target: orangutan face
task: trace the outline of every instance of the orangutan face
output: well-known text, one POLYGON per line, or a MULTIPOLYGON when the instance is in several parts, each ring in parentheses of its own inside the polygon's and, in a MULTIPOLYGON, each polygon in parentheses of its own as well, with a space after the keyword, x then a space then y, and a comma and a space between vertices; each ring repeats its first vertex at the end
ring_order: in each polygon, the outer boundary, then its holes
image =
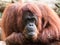
POLYGON ((29 38, 37 38, 38 31, 37 30, 37 16, 32 13, 33 12, 28 11, 26 12, 24 12, 23 15, 23 22, 25 22, 24 31, 23 31, 26 37, 29 38))

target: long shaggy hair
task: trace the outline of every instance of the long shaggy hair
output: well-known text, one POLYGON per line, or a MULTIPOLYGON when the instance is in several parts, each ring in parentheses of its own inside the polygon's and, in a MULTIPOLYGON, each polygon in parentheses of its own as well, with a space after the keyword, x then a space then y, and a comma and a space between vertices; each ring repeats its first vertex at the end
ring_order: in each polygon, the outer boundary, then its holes
POLYGON ((29 10, 30 11, 35 15, 38 17, 38 21, 37 22, 39 34, 38 35, 37 40, 39 40, 45 43, 45 42, 49 43, 47 42, 52 42, 54 40, 59 40, 60 34, 60 20, 56 13, 50 8, 46 5, 42 4, 26 3, 21 4, 23 5, 17 4, 19 5, 15 4, 11 4, 7 6, 9 7, 5 7, 7 8, 5 9, 2 17, 2 25, 3 33, 5 34, 2 34, 6 36, 3 36, 3 39, 7 39, 5 38, 7 37, 14 32, 21 32, 21 34, 23 30, 23 26, 22 19, 23 21, 22 17, 24 12, 25 11, 29 10))

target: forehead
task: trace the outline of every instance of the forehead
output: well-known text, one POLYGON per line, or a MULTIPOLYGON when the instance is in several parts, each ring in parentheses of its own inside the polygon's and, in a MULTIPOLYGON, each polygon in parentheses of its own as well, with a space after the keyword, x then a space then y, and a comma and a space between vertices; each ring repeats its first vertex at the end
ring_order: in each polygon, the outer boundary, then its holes
POLYGON ((37 18, 37 16, 30 11, 27 11, 23 12, 23 18, 37 18))

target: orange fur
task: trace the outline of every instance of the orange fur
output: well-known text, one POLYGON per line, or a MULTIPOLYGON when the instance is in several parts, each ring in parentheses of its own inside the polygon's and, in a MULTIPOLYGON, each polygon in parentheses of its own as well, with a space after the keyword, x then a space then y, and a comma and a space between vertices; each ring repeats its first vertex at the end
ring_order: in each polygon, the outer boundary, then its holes
MULTIPOLYGON (((60 32, 60 20, 56 13, 50 8, 46 5, 42 4, 26 3, 21 4, 23 5, 17 4, 19 5, 15 4, 12 4, 10 5, 4 10, 2 18, 2 25, 3 33, 5 34, 5 38, 3 39, 5 39, 10 36, 13 32, 17 32, 21 33, 23 29, 22 19, 23 21, 22 16, 24 10, 29 10, 38 17, 38 28, 39 34, 37 38, 37 42, 38 40, 41 41, 43 43, 48 43, 48 44, 54 43, 51 41, 58 42, 59 41, 60 35, 59 36, 60 32), (42 20, 43 18, 44 22, 42 20)), ((21 41, 18 41, 19 39, 17 35, 17 39, 14 33, 15 38, 14 36, 12 39, 13 39, 17 42, 20 42, 21 44, 21 41)), ((29 44, 31 44, 30 42, 29 44)), ((22 39, 22 38, 21 37, 21 39, 22 39)), ((22 43, 23 43, 23 42, 22 41, 22 43)), ((27 43, 27 45, 28 45, 28 44, 27 43)), ((34 44, 33 43, 33 45, 34 45, 34 44)), ((55 44, 53 44, 53 45, 54 45, 55 44)))

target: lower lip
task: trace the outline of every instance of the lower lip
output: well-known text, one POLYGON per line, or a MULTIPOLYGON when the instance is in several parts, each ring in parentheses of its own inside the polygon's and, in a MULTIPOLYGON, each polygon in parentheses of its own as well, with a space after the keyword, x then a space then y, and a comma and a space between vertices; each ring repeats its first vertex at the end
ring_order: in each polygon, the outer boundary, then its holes
POLYGON ((27 34, 29 35, 33 35, 31 36, 35 35, 35 32, 31 32, 29 33, 27 34))

